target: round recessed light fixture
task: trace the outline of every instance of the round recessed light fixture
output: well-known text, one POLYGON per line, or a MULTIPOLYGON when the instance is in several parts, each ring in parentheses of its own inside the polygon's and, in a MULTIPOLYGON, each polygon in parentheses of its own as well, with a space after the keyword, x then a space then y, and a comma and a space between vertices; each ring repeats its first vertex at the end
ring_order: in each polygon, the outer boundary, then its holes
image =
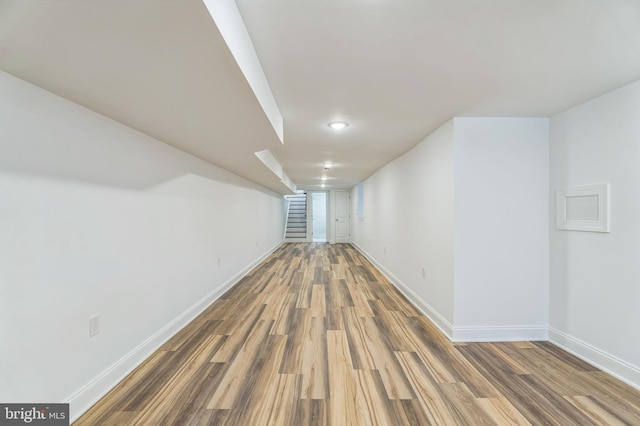
POLYGON ((326 181, 327 179, 327 175, 323 175, 321 178, 322 181, 326 181))
POLYGON ((347 122, 339 121, 335 121, 337 122, 332 122, 328 123, 328 126, 333 129, 336 130, 341 130, 345 128, 349 125, 347 122))
POLYGON ((324 166, 324 170, 329 170, 334 165, 330 162, 326 162, 325 164, 324 162, 323 168, 324 166))

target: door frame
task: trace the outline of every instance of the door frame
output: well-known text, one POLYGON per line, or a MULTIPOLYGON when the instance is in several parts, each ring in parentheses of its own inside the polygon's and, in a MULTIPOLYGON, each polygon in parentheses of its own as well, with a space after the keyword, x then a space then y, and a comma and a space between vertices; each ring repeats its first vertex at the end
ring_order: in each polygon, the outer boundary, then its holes
POLYGON ((308 206, 307 204, 309 214, 307 216, 307 229, 309 230, 308 235, 308 241, 313 242, 314 238, 313 231, 313 193, 325 193, 325 217, 326 237, 325 242, 330 242, 331 239, 330 234, 330 201, 330 191, 322 190, 310 190, 307 192, 308 206))
POLYGON ((350 244, 351 240, 350 236, 351 230, 351 216, 352 212, 351 201, 351 190, 347 189, 342 189, 338 190, 332 190, 332 197, 333 202, 331 210, 331 216, 330 220, 331 226, 331 243, 344 243, 344 241, 338 241, 336 233, 337 229, 335 225, 337 221, 337 202, 335 201, 338 193, 342 193, 343 192, 347 194, 348 217, 347 221, 348 231, 348 241, 345 242, 350 244))

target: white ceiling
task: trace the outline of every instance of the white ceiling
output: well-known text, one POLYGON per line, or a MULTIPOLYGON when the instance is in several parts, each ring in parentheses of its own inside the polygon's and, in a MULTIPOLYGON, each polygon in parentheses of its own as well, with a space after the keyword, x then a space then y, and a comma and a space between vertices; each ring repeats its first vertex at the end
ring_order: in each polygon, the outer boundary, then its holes
POLYGON ((236 0, 284 121, 284 144, 281 144, 201 0, 60 0, 47 2, 35 0, 0 0, 0 68, 10 73, 275 190, 287 192, 252 153, 268 148, 294 183, 301 189, 320 189, 324 161, 336 164, 328 173, 327 188, 350 187, 407 150, 453 116, 548 116, 640 78, 640 0, 387 0, 236 0), (342 133, 328 129, 327 122, 340 119, 351 123, 342 133))

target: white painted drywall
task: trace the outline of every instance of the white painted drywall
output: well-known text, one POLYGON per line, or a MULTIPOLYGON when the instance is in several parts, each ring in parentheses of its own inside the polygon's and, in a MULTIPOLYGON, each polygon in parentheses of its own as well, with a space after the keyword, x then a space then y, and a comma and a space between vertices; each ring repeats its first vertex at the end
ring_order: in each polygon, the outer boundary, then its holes
POLYGON ((555 225, 555 202, 551 206, 551 283, 550 336, 553 341, 586 358, 640 388, 640 267, 640 159, 640 80, 629 85, 577 106, 550 118, 551 160, 550 188, 552 202, 555 189, 594 183, 611 183, 610 204, 611 233, 602 233, 556 230, 555 225))
POLYGON ((495 340, 545 339, 548 320, 548 276, 549 272, 548 223, 548 118, 454 118, 455 198, 455 285, 454 340, 495 340))
MULTIPOLYGON (((455 118, 429 136, 412 150, 382 168, 363 183, 364 220, 353 217, 353 242, 453 340, 508 340, 543 339, 547 338, 549 253, 548 240, 548 120, 535 118, 455 118)), ((354 209, 357 204, 357 187, 352 192, 354 209)))
POLYGON ((274 98, 251 39, 237 6, 234 0, 203 0, 203 1, 216 25, 253 91, 281 142, 284 142, 284 128, 282 115, 274 98))
MULTIPOLYGON (((453 122, 449 121, 408 152, 379 170, 365 181, 363 189, 364 220, 352 215, 352 239, 359 249, 367 254, 395 283, 400 285, 408 296, 426 312, 445 332, 449 333, 453 319, 453 216, 453 122), (422 268, 425 268, 426 277, 422 278, 422 268)), ((357 187, 352 192, 352 204, 357 206, 357 187)))
POLYGON ((248 267, 279 245, 283 237, 283 198, 223 170, 0 71, 0 337, 0 402, 46 401, 71 403, 72 418, 85 408, 228 286, 248 267), (89 339, 89 316, 100 314, 101 333, 89 339))

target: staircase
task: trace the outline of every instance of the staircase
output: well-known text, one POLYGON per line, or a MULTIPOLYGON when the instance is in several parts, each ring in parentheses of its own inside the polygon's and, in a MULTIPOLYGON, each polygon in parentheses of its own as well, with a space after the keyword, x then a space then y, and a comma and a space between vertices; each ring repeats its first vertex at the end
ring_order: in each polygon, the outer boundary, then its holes
POLYGON ((289 195, 284 197, 289 201, 289 207, 286 226, 285 237, 285 241, 306 241, 307 235, 307 213, 306 215, 307 195, 302 191, 298 191, 297 195, 289 195))

